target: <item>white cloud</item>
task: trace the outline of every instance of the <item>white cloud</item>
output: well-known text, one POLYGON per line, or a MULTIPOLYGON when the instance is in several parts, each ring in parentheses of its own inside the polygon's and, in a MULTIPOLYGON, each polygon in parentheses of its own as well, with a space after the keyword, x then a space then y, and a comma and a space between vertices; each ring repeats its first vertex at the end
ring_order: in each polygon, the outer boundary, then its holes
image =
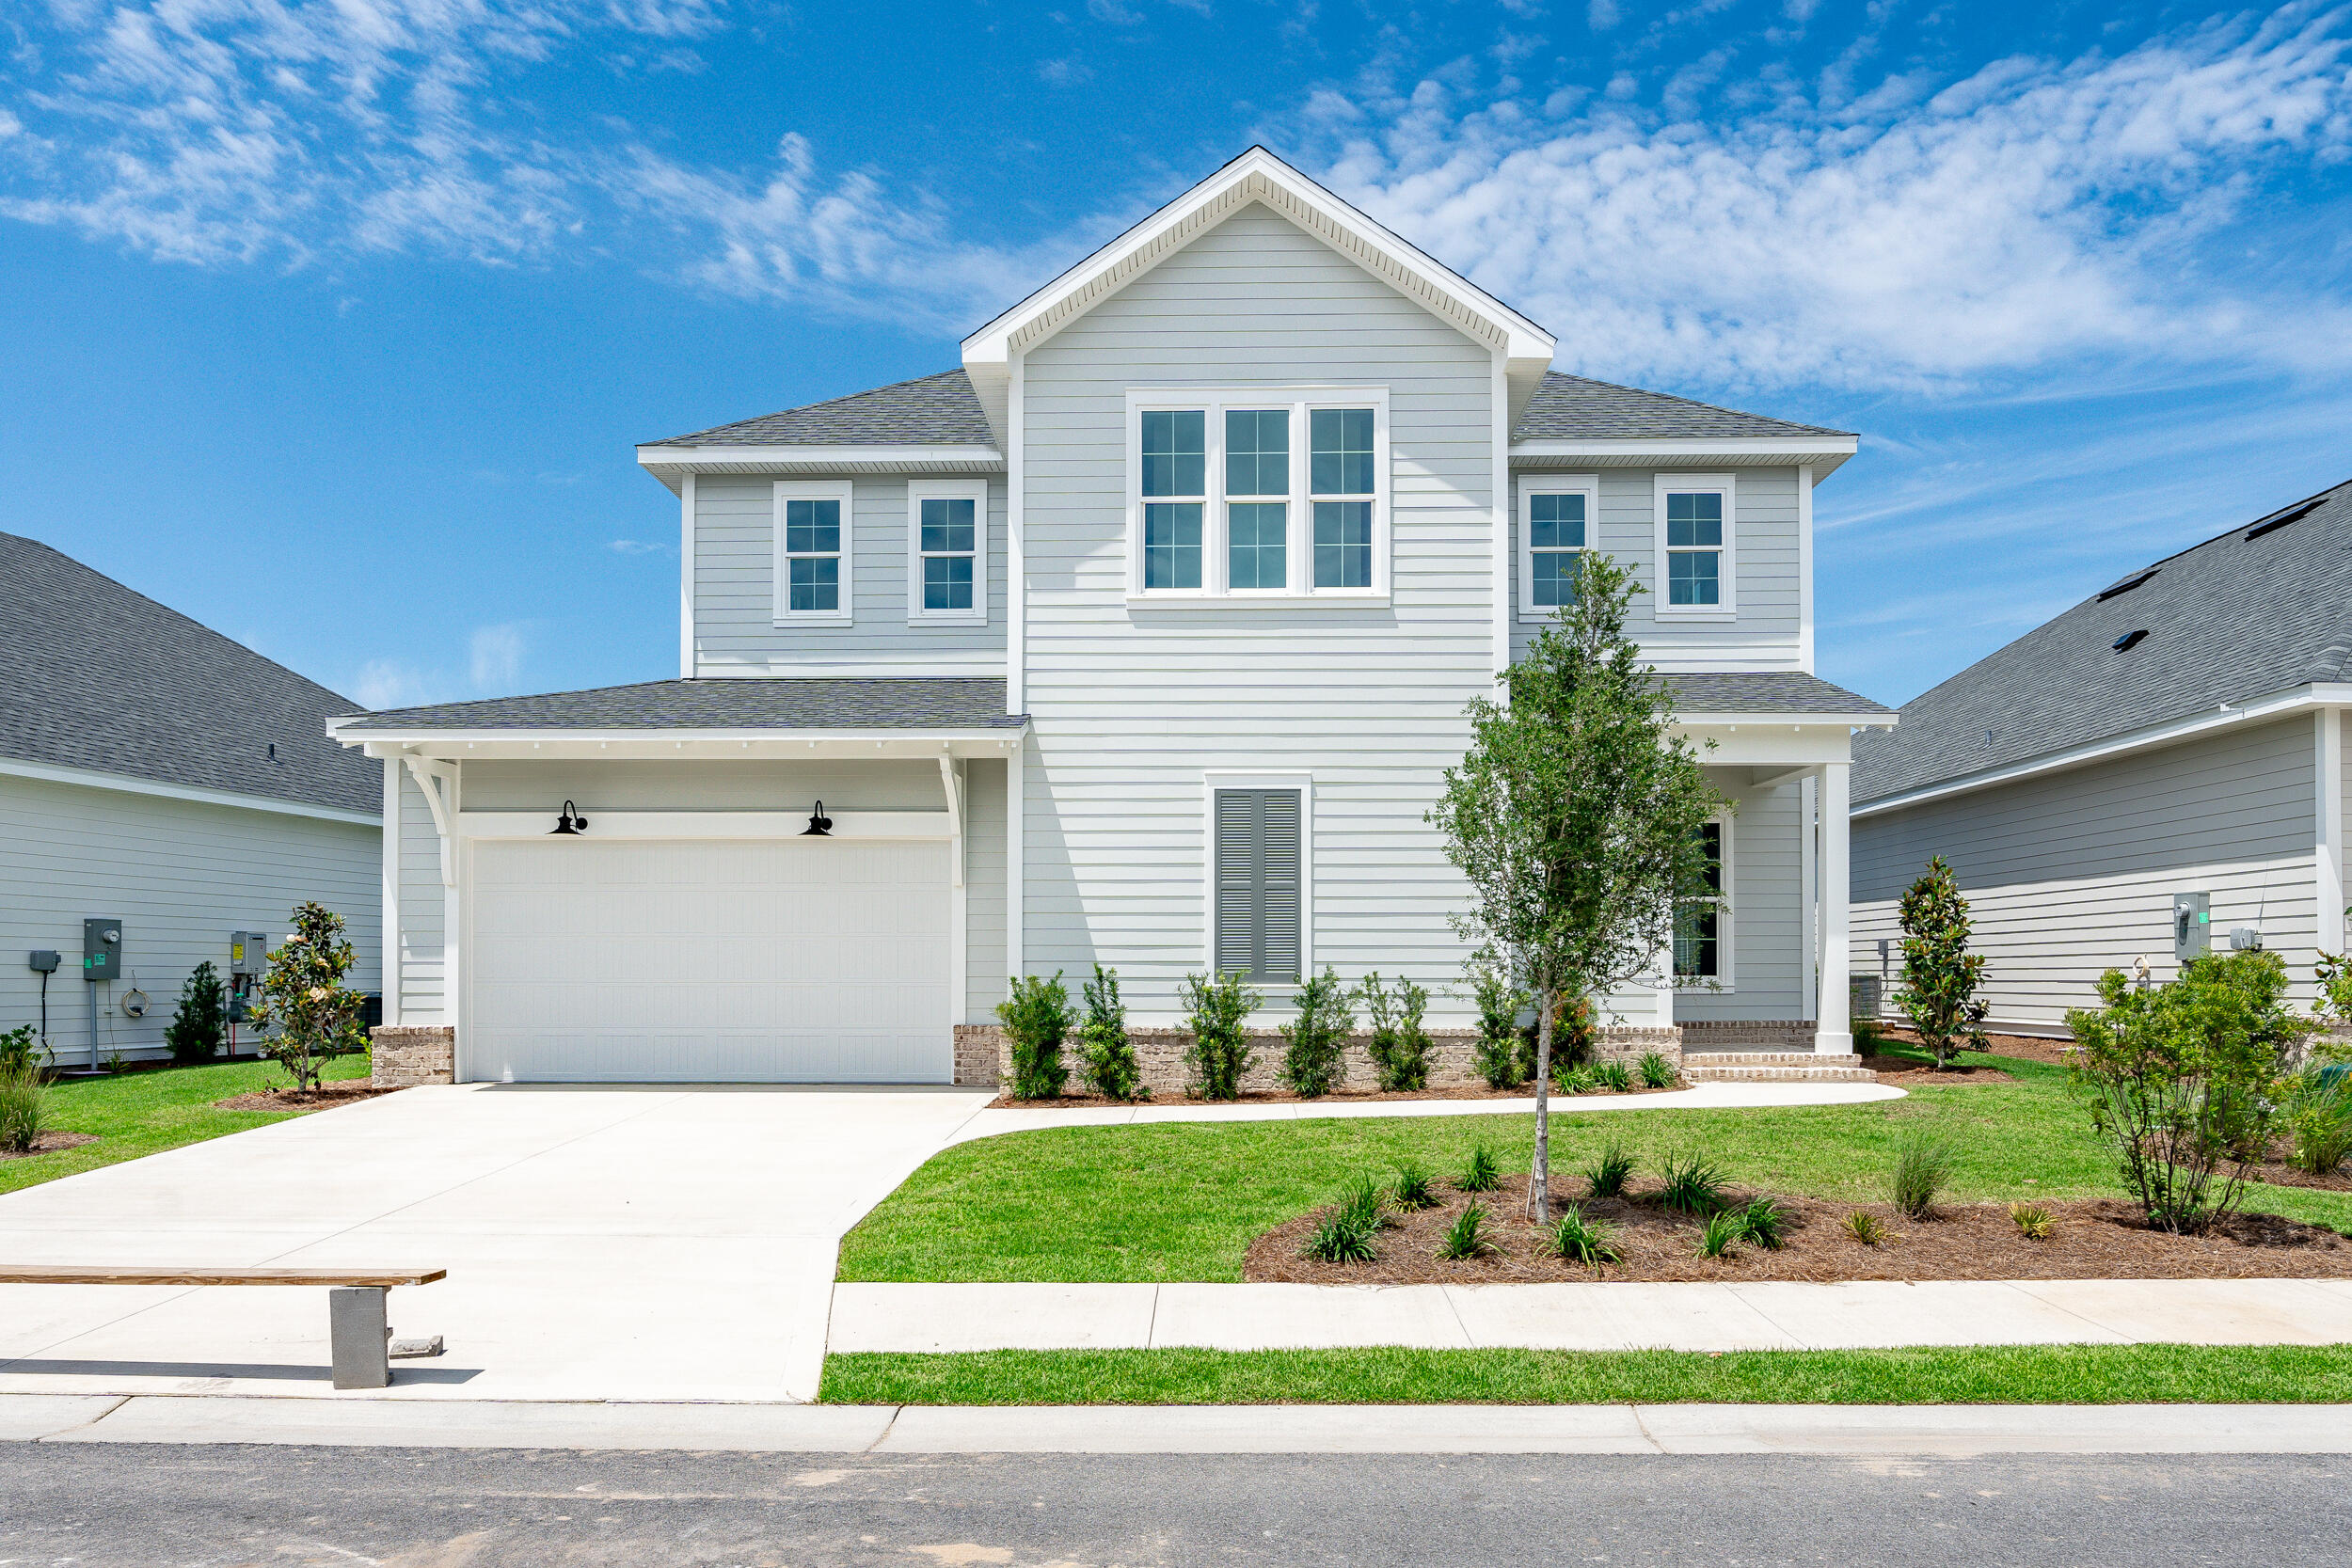
POLYGON ((362 666, 353 686, 352 696, 365 707, 374 710, 420 705, 429 700, 429 689, 424 676, 412 666, 392 658, 373 659, 362 666))
POLYGON ((470 682, 478 691, 509 690, 516 681, 525 649, 523 627, 511 623, 481 626, 472 633, 469 642, 470 682))
POLYGON ((610 541, 607 547, 614 553, 628 556, 637 556, 671 552, 675 546, 662 543, 622 538, 610 541))

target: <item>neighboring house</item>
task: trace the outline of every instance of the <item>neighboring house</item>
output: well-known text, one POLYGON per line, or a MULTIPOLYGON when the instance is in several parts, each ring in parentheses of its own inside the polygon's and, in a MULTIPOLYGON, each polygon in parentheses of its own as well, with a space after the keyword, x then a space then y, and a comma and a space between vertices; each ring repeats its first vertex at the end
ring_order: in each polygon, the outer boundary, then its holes
POLYGON ((342 913, 359 957, 350 983, 371 992, 379 987, 382 785, 380 772, 321 735, 326 718, 353 711, 349 701, 33 540, 0 533, 0 1028, 41 1022, 43 982, 27 955, 52 951, 60 960, 46 983, 47 1035, 63 1066, 159 1054, 181 985, 198 963, 210 958, 227 982, 232 932, 255 930, 280 941, 294 905, 312 898, 342 913), (85 920, 119 922, 118 978, 84 981, 85 920))
POLYGON ((2297 502, 2137 570, 1904 705, 1899 728, 1856 744, 1851 889, 1856 973, 1899 979, 1897 903, 1932 854, 1949 861, 1973 909, 1977 948, 1986 956, 1991 1022, 2012 1030, 2061 1034, 2067 1008, 2093 1005, 2097 976, 2144 958, 2158 980, 2177 974, 2180 953, 2258 941, 2280 954, 2306 999, 2316 952, 2344 949, 2343 708, 2352 693, 2352 483, 2297 502))
POLYGON ((1009 975, 1118 970, 1136 1025, 1174 1024, 1186 974, 1242 970, 1268 991, 1272 1023, 1305 970, 1409 975, 1431 989, 1433 1022, 1467 1022, 1462 943, 1448 925, 1465 892, 1424 815, 1468 739, 1465 707, 1554 609, 1586 548, 1634 562, 1647 589, 1634 622, 1740 813, 1718 827, 1722 894, 1689 911, 1684 988, 1648 987, 1615 1001, 1629 1026, 1693 1022, 1809 1045, 1821 994, 1820 1049, 1845 1052, 1843 861, 1850 728, 1893 715, 1812 677, 1811 487, 1855 451, 1855 436, 1549 372, 1551 336, 1261 150, 1252 150, 971 335, 949 372, 644 446, 637 460, 681 499, 680 680, 376 714, 335 725, 397 784, 394 1021, 455 1035, 456 1072, 483 1079, 993 1080, 994 1056, 959 1062, 953 1025, 990 1023, 1009 975), (821 800, 831 836, 803 832, 821 800), (568 800, 587 830, 554 832, 568 800))

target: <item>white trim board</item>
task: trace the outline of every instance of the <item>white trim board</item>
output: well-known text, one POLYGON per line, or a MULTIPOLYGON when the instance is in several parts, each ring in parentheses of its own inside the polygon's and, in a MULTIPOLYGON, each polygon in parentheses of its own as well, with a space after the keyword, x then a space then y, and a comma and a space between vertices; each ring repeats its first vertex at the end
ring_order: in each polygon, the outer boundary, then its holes
POLYGON ((381 817, 378 814, 146 779, 97 769, 86 769, 9 758, 0 758, 0 775, 309 818, 381 828, 381 817))
MULTIPOLYGON (((804 836, 811 813, 802 808, 772 811, 675 811, 608 808, 574 801, 578 814, 589 821, 584 839, 754 839, 804 836)), ((831 838, 946 840, 956 837, 955 818, 948 811, 830 811, 831 838)), ((555 807, 543 809, 463 811, 457 814, 457 834, 462 838, 531 838, 550 836, 555 807)))

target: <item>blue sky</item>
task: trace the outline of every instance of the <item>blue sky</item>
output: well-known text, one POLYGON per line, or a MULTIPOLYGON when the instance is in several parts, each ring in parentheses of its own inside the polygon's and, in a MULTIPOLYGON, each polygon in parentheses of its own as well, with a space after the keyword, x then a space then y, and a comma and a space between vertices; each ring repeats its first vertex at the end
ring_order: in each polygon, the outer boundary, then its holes
POLYGON ((1561 368, 1865 433, 1863 451, 1818 493, 1820 673, 1885 702, 1902 701, 2134 566, 2352 475, 2352 7, 2251 9, 1721 0, 1370 6, 1328 0, 821 6, 690 0, 27 0, 0 20, 0 528, 39 537, 350 695, 382 705, 674 675, 675 502, 630 461, 633 443, 950 366, 962 330, 1253 141, 1267 144, 1557 332, 1561 368))

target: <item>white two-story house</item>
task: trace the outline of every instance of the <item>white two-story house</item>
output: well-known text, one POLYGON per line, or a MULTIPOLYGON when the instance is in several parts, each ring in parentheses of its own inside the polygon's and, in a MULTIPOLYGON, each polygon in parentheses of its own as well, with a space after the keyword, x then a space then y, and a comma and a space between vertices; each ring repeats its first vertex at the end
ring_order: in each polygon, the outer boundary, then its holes
POLYGON ((1892 715, 1812 675, 1812 488, 1856 451, 1855 436, 1554 373, 1552 335, 1266 152, 1253 149, 970 335, 955 370, 641 447, 636 457, 681 503, 678 679, 366 715, 332 726, 386 768, 387 1022, 449 1046, 459 1079, 945 1082, 993 1078, 994 1058, 958 1060, 956 1024, 991 1022, 1009 975, 1118 970, 1135 1024, 1176 1024, 1186 974, 1240 970, 1268 994, 1267 1024, 1306 971, 1410 976, 1431 989, 1433 1024, 1468 1022, 1463 944, 1448 923, 1465 891, 1423 816, 1469 736, 1464 709, 1572 589, 1579 552, 1603 550, 1639 568, 1638 632, 1734 809, 1719 826, 1720 895, 1689 911, 1668 977, 1613 1000, 1619 1022, 1846 1052, 1846 825, 1850 734, 1892 715))

